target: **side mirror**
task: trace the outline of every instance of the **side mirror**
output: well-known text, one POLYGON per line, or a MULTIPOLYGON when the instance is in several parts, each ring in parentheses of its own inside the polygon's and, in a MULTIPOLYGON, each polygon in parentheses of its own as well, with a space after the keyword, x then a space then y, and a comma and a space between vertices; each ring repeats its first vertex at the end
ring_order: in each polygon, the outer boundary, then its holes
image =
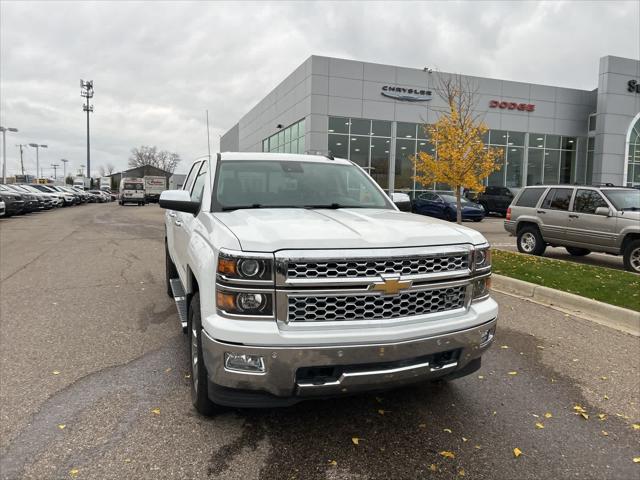
POLYGON ((159 201, 159 206, 163 208, 188 213, 195 215, 200 209, 200 203, 191 201, 189 192, 184 190, 166 190, 161 193, 159 201))
POLYGON ((595 213, 596 215, 605 216, 607 217, 611 215, 610 210, 608 207, 597 207, 595 211, 595 213))

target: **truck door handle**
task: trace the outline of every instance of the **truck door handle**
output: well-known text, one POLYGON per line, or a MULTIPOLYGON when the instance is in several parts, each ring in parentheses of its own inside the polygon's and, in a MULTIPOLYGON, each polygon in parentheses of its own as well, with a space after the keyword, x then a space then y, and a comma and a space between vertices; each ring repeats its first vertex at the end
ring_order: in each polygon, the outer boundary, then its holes
POLYGON ((176 217, 176 213, 174 212, 170 212, 167 214, 171 217, 176 217))
POLYGON ((182 225, 182 221, 178 220, 174 220, 176 221, 174 222, 177 227, 181 227, 182 225))
POLYGON ((537 213, 540 214, 544 214, 547 213, 543 210, 537 210, 537 213))
POLYGON ((569 214, 569 218, 579 218, 579 215, 575 214, 569 214))

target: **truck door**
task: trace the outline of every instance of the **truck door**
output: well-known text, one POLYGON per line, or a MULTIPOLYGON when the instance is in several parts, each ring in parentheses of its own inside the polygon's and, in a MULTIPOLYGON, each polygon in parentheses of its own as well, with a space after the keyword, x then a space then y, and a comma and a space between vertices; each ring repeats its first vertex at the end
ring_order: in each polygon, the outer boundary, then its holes
MULTIPOLYGON (((175 248, 174 252, 178 252, 179 262, 176 266, 182 282, 185 287, 187 286, 187 266, 190 262, 189 254, 189 245, 197 219, 197 215, 184 212, 176 212, 176 219, 174 223, 175 233, 174 241, 175 243, 175 248)), ((204 161, 193 167, 194 174, 188 183, 185 181, 185 190, 190 190, 191 201, 201 203, 208 170, 208 162, 204 161)))
MULTIPOLYGON (((172 258, 179 273, 180 273, 180 265, 179 267, 180 259, 176 257, 178 256, 175 243, 175 231, 181 227, 176 225, 176 221, 181 222, 178 216, 181 213, 171 210, 167 210, 165 214, 165 220, 167 241, 167 245, 169 250, 173 256, 172 258)), ((200 162, 196 162, 192 166, 183 184, 182 189, 185 190, 189 190, 195 178, 195 176, 200 165, 200 162)))
POLYGON ((543 237, 546 241, 551 241, 555 239, 564 239, 569 218, 569 207, 574 188, 550 188, 540 206, 536 211, 537 217, 539 218, 543 237))

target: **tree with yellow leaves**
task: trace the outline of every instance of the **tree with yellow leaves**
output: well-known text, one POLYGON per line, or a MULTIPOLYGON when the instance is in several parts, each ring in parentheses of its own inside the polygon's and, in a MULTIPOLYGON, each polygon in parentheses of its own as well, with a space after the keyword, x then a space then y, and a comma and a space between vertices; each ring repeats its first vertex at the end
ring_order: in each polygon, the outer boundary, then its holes
POLYGON ((435 182, 445 183, 455 191, 457 207, 457 223, 461 224, 461 189, 465 188, 481 192, 484 191, 483 179, 493 172, 500 169, 497 159, 502 156, 502 149, 484 146, 483 135, 489 130, 473 110, 475 103, 475 92, 469 82, 464 81, 461 76, 439 77, 439 87, 435 89, 438 94, 446 103, 447 107, 441 111, 438 119, 435 124, 423 126, 436 148, 436 156, 421 151, 413 158, 416 174, 414 179, 424 185, 435 182))

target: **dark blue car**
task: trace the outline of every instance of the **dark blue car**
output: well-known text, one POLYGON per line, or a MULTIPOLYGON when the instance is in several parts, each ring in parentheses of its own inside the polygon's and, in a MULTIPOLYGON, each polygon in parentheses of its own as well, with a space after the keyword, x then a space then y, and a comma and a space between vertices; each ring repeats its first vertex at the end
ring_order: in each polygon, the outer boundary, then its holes
MULTIPOLYGON (((414 201, 414 212, 420 214, 434 217, 451 221, 456 221, 457 214, 456 199, 453 195, 430 193, 432 192, 426 192, 418 195, 414 201)), ((465 198, 461 198, 462 214, 462 220, 472 220, 479 223, 485 216, 485 210, 481 205, 471 202, 465 198)))

